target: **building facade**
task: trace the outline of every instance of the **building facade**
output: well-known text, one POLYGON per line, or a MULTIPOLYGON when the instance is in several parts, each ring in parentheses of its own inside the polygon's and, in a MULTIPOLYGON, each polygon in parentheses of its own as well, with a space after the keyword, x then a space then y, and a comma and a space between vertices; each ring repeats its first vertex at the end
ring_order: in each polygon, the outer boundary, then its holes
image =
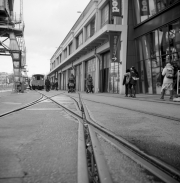
POLYGON ((122 84, 125 71, 132 66, 136 67, 140 75, 138 82, 137 91, 139 93, 152 94, 159 94, 161 87, 161 71, 168 59, 172 62, 177 62, 180 66, 180 0, 91 0, 73 27, 69 32, 52 57, 50 61, 50 72, 51 82, 58 78, 59 88, 65 90, 67 89, 67 82, 70 74, 73 73, 76 78, 76 91, 85 91, 85 79, 89 73, 93 78, 95 88, 95 92, 106 92, 123 94, 125 89, 122 84), (118 9, 120 9, 120 14, 118 14, 118 9))

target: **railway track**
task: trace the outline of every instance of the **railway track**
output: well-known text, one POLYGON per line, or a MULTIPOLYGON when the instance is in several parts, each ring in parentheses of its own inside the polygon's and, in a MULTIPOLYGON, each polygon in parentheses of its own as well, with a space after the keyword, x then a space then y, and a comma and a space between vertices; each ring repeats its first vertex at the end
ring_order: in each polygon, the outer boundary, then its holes
POLYGON ((17 112, 24 109, 37 104, 42 101, 48 99, 55 103, 59 106, 63 108, 72 116, 79 120, 79 132, 78 136, 79 140, 78 147, 78 183, 109 183, 114 182, 112 177, 112 173, 109 168, 107 164, 106 158, 104 157, 104 153, 99 142, 101 138, 115 147, 118 151, 131 159, 138 164, 139 164, 147 170, 149 175, 153 176, 154 180, 173 183, 180 182, 180 172, 167 164, 150 156, 143 152, 135 146, 131 144, 122 138, 121 138, 102 126, 101 126, 92 119, 87 107, 84 102, 84 99, 82 99, 81 95, 72 98, 75 102, 77 107, 82 113, 77 113, 73 111, 65 106, 57 102, 53 97, 61 94, 58 94, 50 97, 42 93, 41 92, 41 97, 37 100, 22 107, 17 109, 0 115, 0 117, 4 117, 12 113, 17 112))
MULTIPOLYGON (((73 96, 72 98, 76 103, 79 109, 80 109, 82 113, 81 117, 80 115, 61 105, 51 98, 51 100, 62 107, 66 110, 72 115, 79 119, 79 120, 83 120, 83 127, 81 127, 84 131, 85 153, 86 151, 87 164, 88 170, 87 168, 88 175, 90 182, 98 182, 109 183, 113 182, 111 175, 102 151, 99 144, 98 136, 100 136, 112 144, 116 148, 134 161, 142 166, 152 174, 155 178, 164 182, 171 182, 169 183, 175 182, 175 183, 180 181, 180 172, 167 164, 163 162, 148 155, 136 147, 125 140, 117 136, 108 130, 101 126, 93 120, 92 120, 87 107, 84 103, 82 99, 80 93, 77 101, 73 96)), ((80 178, 77 182, 81 182, 85 181, 80 178)), ((86 166, 85 164, 83 170, 86 166)), ((81 147, 82 149, 82 144, 81 147)), ((84 176, 79 176, 82 177, 84 176)))
MULTIPOLYGON (((88 101, 96 103, 100 103, 111 107, 115 107, 121 109, 123 109, 131 111, 140 113, 154 116, 166 119, 180 122, 180 118, 172 117, 173 116, 164 115, 152 112, 149 112, 144 110, 140 110, 128 107, 120 106, 115 105, 104 102, 101 102, 85 98, 84 97, 84 101, 88 101)), ((174 105, 178 105, 180 104, 174 103, 172 104, 174 105)), ((152 101, 146 101, 149 102, 154 102, 152 101)), ((156 102, 159 103, 163 103, 161 102, 156 102)), ((77 100, 77 97, 73 97, 76 98, 77 100)), ((144 99, 143 101, 145 101, 144 99)), ((170 104, 169 102, 168 104, 170 104)))

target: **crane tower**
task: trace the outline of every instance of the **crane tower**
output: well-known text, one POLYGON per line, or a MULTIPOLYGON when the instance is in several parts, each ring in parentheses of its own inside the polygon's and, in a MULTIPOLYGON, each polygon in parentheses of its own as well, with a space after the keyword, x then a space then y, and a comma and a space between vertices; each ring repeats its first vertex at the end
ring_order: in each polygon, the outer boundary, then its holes
POLYGON ((20 0, 20 12, 18 16, 14 11, 14 2, 17 0, 0 0, 0 51, 0 55, 6 56, 10 56, 12 57, 14 76, 14 81, 15 91, 17 90, 17 86, 21 81, 22 83, 22 73, 24 69, 24 67, 26 63, 26 50, 24 38, 24 30, 23 11, 23 0, 20 0))

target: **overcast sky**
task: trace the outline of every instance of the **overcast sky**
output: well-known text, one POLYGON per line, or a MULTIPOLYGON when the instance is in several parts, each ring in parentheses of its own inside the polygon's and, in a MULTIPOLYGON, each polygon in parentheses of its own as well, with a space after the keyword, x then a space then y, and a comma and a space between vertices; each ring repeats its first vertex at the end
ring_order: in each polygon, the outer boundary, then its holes
MULTIPOLYGON (((27 52, 26 58, 28 73, 29 77, 33 74, 38 73, 47 74, 50 70, 50 59, 56 50, 75 23, 80 15, 77 11, 83 11, 90 1, 91 0, 23 0, 23 12, 25 25, 25 29, 24 36, 27 52)), ((13 70, 11 57, 4 57, 0 56, 0 72, 4 71, 5 72, 12 72, 13 70)), ((15 5, 14 7, 18 15, 19 13, 19 4, 20 0, 15 0, 15 5)))

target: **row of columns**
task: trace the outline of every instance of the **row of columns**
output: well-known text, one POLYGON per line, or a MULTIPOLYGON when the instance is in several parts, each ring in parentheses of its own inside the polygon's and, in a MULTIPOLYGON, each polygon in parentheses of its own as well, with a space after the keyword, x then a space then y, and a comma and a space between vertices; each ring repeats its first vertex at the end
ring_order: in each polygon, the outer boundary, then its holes
MULTIPOLYGON (((63 73, 62 72, 58 72, 58 78, 57 76, 59 89, 64 89, 62 88, 65 87, 65 89, 67 89, 68 77, 69 77, 68 72, 68 70, 66 70, 63 75, 63 73), (64 86, 63 87, 64 82, 64 74, 65 74, 65 76, 66 82, 65 80, 66 86, 64 86)), ((99 61, 97 57, 95 59, 96 70, 95 71, 95 77, 94 86, 95 92, 99 92, 99 61)), ((80 64, 82 64, 81 70, 80 74, 81 72, 81 80, 79 81, 81 86, 81 90, 79 91, 83 92, 84 91, 85 83, 85 61, 84 61, 80 64)))

